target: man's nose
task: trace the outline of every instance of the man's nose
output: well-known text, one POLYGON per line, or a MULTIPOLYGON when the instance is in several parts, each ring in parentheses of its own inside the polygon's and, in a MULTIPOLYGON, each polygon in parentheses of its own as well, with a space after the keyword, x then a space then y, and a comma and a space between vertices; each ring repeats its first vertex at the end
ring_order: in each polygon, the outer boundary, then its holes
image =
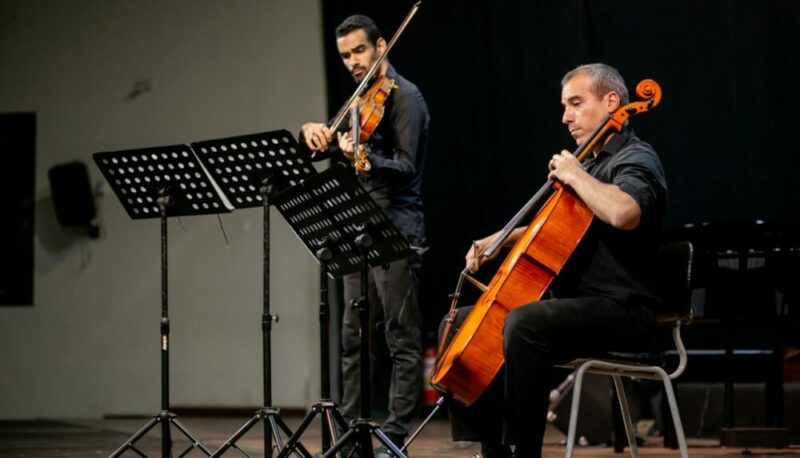
POLYGON ((564 124, 568 124, 572 122, 573 121, 572 112, 571 114, 569 110, 564 110, 564 112, 562 116, 562 123, 564 124))

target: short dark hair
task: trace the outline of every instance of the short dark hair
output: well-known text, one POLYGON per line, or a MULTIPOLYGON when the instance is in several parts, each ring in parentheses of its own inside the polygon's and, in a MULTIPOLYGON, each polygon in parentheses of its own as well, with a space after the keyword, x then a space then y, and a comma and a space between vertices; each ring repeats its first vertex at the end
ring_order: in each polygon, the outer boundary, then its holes
POLYGON ((336 28, 336 37, 339 38, 345 36, 354 31, 360 29, 364 30, 366 37, 373 45, 377 46, 378 39, 382 37, 381 33, 374 21, 365 15, 356 14, 348 17, 336 28))

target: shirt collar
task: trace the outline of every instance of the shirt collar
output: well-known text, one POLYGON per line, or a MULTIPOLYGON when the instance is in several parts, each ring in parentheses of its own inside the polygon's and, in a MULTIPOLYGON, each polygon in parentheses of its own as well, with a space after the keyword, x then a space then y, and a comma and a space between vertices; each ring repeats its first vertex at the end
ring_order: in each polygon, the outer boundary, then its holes
POLYGON ((626 126, 619 132, 614 134, 604 146, 603 146, 598 154, 598 157, 604 154, 612 156, 622 149, 628 142, 630 137, 633 136, 633 130, 626 126))

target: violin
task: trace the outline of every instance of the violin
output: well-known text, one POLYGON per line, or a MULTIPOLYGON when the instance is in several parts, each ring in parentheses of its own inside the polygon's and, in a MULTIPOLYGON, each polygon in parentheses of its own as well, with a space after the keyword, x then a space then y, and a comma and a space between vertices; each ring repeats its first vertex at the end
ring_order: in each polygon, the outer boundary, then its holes
POLYGON ((359 105, 359 110, 358 147, 355 148, 354 155, 354 166, 357 173, 367 173, 371 168, 371 163, 369 160, 367 151, 363 144, 368 141, 374 131, 382 120, 385 110, 385 103, 393 89, 397 87, 394 79, 382 74, 377 77, 365 94, 359 105))
POLYGON ((383 118, 386 102, 392 90, 397 88, 396 81, 382 73, 376 76, 378 70, 395 43, 412 19, 421 5, 421 1, 417 1, 413 6, 389 42, 385 51, 373 64, 366 73, 352 95, 342 107, 331 125, 330 129, 333 133, 339 128, 347 115, 354 107, 358 107, 359 134, 353 138, 356 145, 354 152, 354 166, 357 173, 365 173, 371 169, 369 154, 363 143, 367 142, 383 118), (365 91, 366 85, 373 81, 370 87, 365 91))

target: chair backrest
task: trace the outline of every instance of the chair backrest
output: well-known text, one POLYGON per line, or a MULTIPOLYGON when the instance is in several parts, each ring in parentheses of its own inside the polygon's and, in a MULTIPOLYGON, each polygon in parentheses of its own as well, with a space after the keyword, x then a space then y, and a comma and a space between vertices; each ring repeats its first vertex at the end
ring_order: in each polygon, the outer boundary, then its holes
POLYGON ((660 247, 658 254, 657 274, 659 279, 659 286, 664 302, 659 318, 660 321, 674 321, 679 320, 683 322, 689 322, 692 316, 691 303, 692 271, 694 248, 691 242, 671 242, 660 247))

